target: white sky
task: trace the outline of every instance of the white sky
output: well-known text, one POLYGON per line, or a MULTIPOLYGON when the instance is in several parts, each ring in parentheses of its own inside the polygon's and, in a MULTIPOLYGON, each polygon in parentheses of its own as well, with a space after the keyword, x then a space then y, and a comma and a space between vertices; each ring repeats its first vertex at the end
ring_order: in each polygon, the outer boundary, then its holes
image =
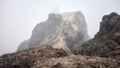
POLYGON ((0 55, 6 53, 8 53, 16 51, 18 45, 23 41, 31 37, 31 33, 36 24, 46 20, 49 13, 53 12, 60 13, 64 12, 81 11, 83 13, 86 19, 88 27, 88 32, 91 38, 92 37, 93 37, 98 30, 99 28, 99 24, 103 15, 108 14, 114 11, 120 14, 120 0, 0 0, 0 55))

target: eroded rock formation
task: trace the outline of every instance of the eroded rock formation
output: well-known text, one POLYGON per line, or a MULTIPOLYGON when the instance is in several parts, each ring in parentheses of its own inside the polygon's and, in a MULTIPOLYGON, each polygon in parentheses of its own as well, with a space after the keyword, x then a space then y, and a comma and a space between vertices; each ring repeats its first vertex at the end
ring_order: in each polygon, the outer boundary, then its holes
MULTIPOLYGON (((116 14, 117 13, 112 13, 109 15, 105 15, 103 18, 101 23, 99 32, 96 34, 94 38, 88 41, 77 47, 75 48, 77 48, 75 52, 75 53, 79 55, 76 55, 70 54, 63 49, 61 48, 53 48, 52 46, 48 45, 41 45, 40 47, 28 49, 28 50, 19 51, 14 53, 8 54, 7 54, 0 56, 0 68, 120 68, 120 15, 116 14)), ((25 44, 24 42, 23 44, 25 44)))
POLYGON ((115 59, 119 58, 120 61, 119 55, 120 57, 120 15, 117 15, 119 14, 112 12, 114 13, 108 14, 110 15, 105 15, 102 19, 101 23, 100 24, 100 28, 98 32, 93 39, 90 40, 86 42, 82 45, 81 44, 78 48, 77 46, 76 53, 77 54, 82 54, 90 56, 95 56, 108 57, 117 58, 115 59))
POLYGON ((67 51, 72 51, 73 53, 75 46, 76 48, 76 45, 80 44, 85 41, 89 39, 89 37, 87 31, 87 27, 86 22, 83 15, 80 11, 76 12, 66 13, 59 14, 55 14, 53 13, 49 14, 49 16, 47 20, 47 21, 39 23, 40 24, 37 24, 32 33, 32 35, 30 39, 26 41, 25 41, 22 43, 21 44, 18 48, 18 51, 31 48, 37 47, 41 45, 52 45, 52 47, 57 48, 61 48, 67 51))

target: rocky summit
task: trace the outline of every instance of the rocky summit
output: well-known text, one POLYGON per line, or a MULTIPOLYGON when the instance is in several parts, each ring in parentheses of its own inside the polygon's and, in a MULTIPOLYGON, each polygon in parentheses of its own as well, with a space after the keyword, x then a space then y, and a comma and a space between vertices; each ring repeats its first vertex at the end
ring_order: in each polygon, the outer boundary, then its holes
POLYGON ((78 47, 77 46, 76 53, 77 54, 81 54, 91 56, 96 56, 105 57, 109 57, 113 58, 118 59, 120 60, 120 15, 118 15, 118 14, 114 12, 108 15, 103 16, 102 20, 100 24, 100 28, 98 32, 97 33, 94 38, 84 43, 78 47))
MULTIPOLYGON (((72 55, 68 52, 64 50, 66 49, 60 48, 55 48, 51 45, 41 45, 38 47, 28 49, 20 51, 14 52, 16 53, 7 54, 0 56, 0 68, 120 68, 120 15, 117 15, 119 14, 112 12, 114 13, 112 13, 108 15, 103 16, 102 20, 100 24, 100 29, 93 39, 91 39, 83 43, 78 45, 72 55)), ((78 41, 80 40, 79 38, 78 41)))
POLYGON ((89 37, 87 31, 87 27, 85 19, 83 14, 79 11, 75 12, 70 12, 58 14, 52 13, 50 13, 47 20, 36 25, 37 26, 33 29, 31 38, 23 42, 19 45, 18 50, 19 51, 26 49, 37 47, 39 47, 41 45, 52 45, 52 47, 56 48, 60 48, 64 49, 64 50, 69 52, 73 52, 76 46, 89 39, 89 37))

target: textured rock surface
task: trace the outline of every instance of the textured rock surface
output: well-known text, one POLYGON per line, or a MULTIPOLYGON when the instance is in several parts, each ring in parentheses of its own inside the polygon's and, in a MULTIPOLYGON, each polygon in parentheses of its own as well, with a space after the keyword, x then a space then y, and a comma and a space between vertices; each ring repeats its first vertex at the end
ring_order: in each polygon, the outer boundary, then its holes
POLYGON ((27 50, 20 51, 15 53, 3 55, 0 58, 0 68, 119 68, 120 66, 120 62, 114 59, 107 58, 103 58, 91 56, 87 56, 75 55, 69 55, 62 49, 56 49, 51 47, 45 46, 41 46, 43 47, 34 48, 27 50))
POLYGON ((82 45, 77 48, 76 50, 76 54, 82 54, 92 56, 96 56, 107 57, 111 57, 117 59, 119 59, 120 60, 119 56, 120 58, 120 15, 117 15, 119 14, 112 12, 114 13, 108 14, 110 15, 105 15, 102 19, 101 23, 100 24, 100 29, 98 33, 96 34, 94 38, 86 42, 82 45))
MULTIPOLYGON (((115 13, 111 13, 110 15, 105 15, 103 18, 101 23, 99 32, 96 34, 94 38, 86 42, 82 45, 78 47, 75 53, 80 55, 73 55, 68 53, 63 49, 52 48, 50 45, 45 46, 45 45, 39 47, 26 50, 16 52, 11 54, 7 54, 0 56, 0 68, 120 68, 120 27, 120 15, 119 15, 115 13), (86 55, 88 56, 85 56, 86 55)), ((25 44, 27 43, 22 43, 25 44)))
POLYGON ((44 46, 46 45, 42 46, 38 48, 34 48, 27 50, 19 51, 15 53, 2 55, 0 58, 0 68, 31 68, 31 65, 32 67, 34 63, 37 59, 38 60, 41 62, 45 59, 52 58, 54 58, 68 56, 68 54, 62 49, 53 49, 52 47, 46 46, 44 46))
POLYGON ((25 41, 22 43, 21 44, 18 48, 18 51, 30 48, 37 47, 40 45, 52 45, 52 47, 57 48, 61 48, 67 51, 73 51, 76 46, 76 45, 80 44, 85 41, 89 39, 89 37, 87 31, 87 27, 86 22, 83 15, 80 11, 76 12, 66 13, 59 14, 55 14, 53 13, 49 14, 49 16, 47 20, 47 21, 37 24, 32 33, 32 35, 30 39, 26 41, 25 41))

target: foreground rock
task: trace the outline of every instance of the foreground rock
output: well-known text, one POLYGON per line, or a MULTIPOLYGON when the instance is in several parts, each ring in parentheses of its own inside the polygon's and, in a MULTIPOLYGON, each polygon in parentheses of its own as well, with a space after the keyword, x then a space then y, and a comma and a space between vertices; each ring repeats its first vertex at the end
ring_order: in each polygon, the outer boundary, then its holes
POLYGON ((95 35, 95 37, 87 42, 86 42, 82 45, 77 48, 76 50, 76 54, 80 54, 84 55, 93 56, 108 57, 110 57, 120 60, 120 15, 117 15, 119 14, 112 12, 114 13, 112 13, 109 15, 105 15, 102 19, 102 20, 100 24, 100 28, 99 32, 95 35))
POLYGON ((120 66, 120 64, 117 60, 105 58, 95 57, 90 56, 92 57, 78 55, 74 56, 76 55, 71 55, 63 58, 54 58, 46 59, 41 62, 40 60, 37 60, 31 68, 119 68, 120 66))
POLYGON ((36 25, 36 26, 33 30, 31 38, 27 40, 22 43, 21 44, 18 48, 18 51, 31 48, 38 47, 40 45, 52 45, 52 47, 57 48, 61 48, 65 50, 66 51, 70 51, 68 52, 72 51, 73 52, 75 47, 79 44, 80 44, 85 41, 89 39, 89 37, 87 31, 87 27, 86 22, 84 18, 84 15, 79 11, 77 12, 65 13, 59 14, 55 14, 53 13, 49 14, 49 16, 47 20, 48 21, 42 22, 40 23, 36 25))
POLYGON ((42 46, 44 47, 34 48, 27 50, 17 52, 10 54, 2 55, 0 58, 0 68, 116 68, 120 67, 120 63, 117 60, 108 58, 104 58, 89 56, 73 55, 69 55, 62 49, 55 49, 51 47, 46 46, 42 46))
POLYGON ((32 65, 33 67, 33 64, 37 61, 35 60, 39 60, 41 62, 46 59, 51 58, 64 57, 69 55, 62 49, 54 49, 51 47, 47 46, 43 46, 38 48, 34 48, 27 50, 21 51, 10 54, 2 55, 0 58, 0 68, 31 68, 32 65))

